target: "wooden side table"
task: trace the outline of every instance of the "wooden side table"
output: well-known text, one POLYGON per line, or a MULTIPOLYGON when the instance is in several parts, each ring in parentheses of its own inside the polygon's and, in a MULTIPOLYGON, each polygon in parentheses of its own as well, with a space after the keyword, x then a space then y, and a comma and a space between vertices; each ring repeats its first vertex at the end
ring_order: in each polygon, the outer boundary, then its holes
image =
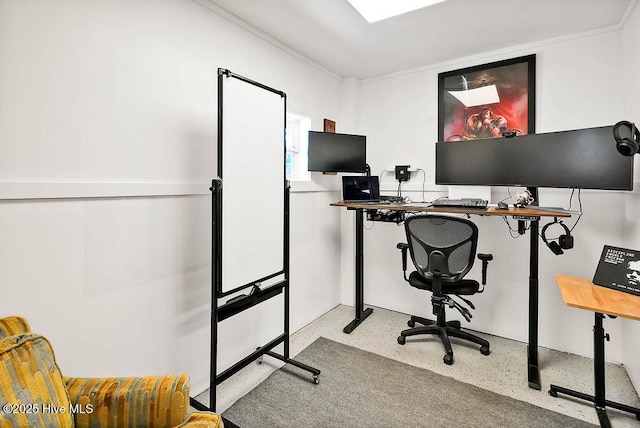
POLYGON ((603 326, 604 315, 640 320, 640 297, 630 294, 600 286, 594 284, 588 279, 564 275, 556 274, 556 278, 564 303, 569 306, 595 312, 595 321, 593 330, 594 338, 594 363, 595 391, 594 396, 555 385, 550 386, 549 394, 554 397, 559 393, 589 401, 593 403, 597 413, 601 427, 611 427, 606 411, 607 406, 630 413, 634 413, 637 419, 640 420, 640 409, 626 405, 606 400, 605 395, 605 340, 609 340, 609 335, 605 333, 603 326))

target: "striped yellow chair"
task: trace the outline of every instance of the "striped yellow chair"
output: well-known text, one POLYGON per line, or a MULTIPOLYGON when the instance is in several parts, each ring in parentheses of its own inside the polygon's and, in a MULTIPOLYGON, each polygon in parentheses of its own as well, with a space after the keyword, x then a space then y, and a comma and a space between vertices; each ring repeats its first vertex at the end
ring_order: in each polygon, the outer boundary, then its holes
POLYGON ((0 428, 17 427, 173 427, 196 428, 223 428, 221 415, 208 412, 194 412, 189 415, 189 377, 185 374, 131 378, 79 378, 63 377, 55 360, 53 349, 47 339, 31 332, 29 325, 25 319, 15 316, 0 319, 0 428))

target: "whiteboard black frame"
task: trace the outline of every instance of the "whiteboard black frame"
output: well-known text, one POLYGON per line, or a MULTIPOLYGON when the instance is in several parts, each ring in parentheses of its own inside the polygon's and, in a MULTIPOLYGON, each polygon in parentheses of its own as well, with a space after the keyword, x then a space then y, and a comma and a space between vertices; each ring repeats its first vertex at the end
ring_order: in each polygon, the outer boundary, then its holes
POLYGON ((286 94, 220 67, 218 71, 218 177, 212 181, 211 189, 212 195, 212 293, 209 406, 204 405, 194 398, 190 398, 190 405, 199 410, 216 411, 216 386, 221 383, 263 355, 267 355, 311 373, 315 384, 319 383, 320 370, 299 362, 290 358, 289 337, 290 300, 289 263, 290 244, 289 223, 290 187, 286 175, 286 94), (282 178, 283 182, 282 243, 282 268, 256 279, 226 291, 223 290, 224 278, 222 274, 223 248, 223 164, 224 84, 225 78, 233 78, 281 96, 283 100, 284 112, 282 126, 282 178), (284 324, 282 333, 219 374, 217 372, 217 355, 218 323, 283 293, 284 291, 284 324), (251 293, 239 295, 220 304, 219 299, 237 293, 251 287, 251 293), (272 350, 281 343, 284 349, 282 355, 272 350), (273 279, 264 288, 262 282, 273 279))
MULTIPOLYGON (((219 69, 218 84, 218 148, 217 165, 218 177, 224 184, 219 190, 221 201, 220 206, 222 210, 217 216, 214 254, 215 278, 214 283, 218 297, 225 297, 257 284, 285 274, 288 257, 288 239, 285 235, 288 231, 288 209, 286 199, 289 188, 286 176, 286 93, 270 87, 224 69, 219 69), (282 192, 269 188, 269 183, 275 178, 258 171, 251 171, 244 162, 230 165, 224 155, 227 151, 225 143, 229 138, 224 126, 227 121, 225 113, 225 78, 232 78, 250 85, 249 88, 258 88, 279 96, 283 102, 280 154, 282 163, 280 171, 268 171, 280 175, 275 179, 282 192), (272 236, 272 241, 268 243, 268 252, 261 254, 262 258, 277 256, 274 251, 281 253, 281 259, 277 262, 273 261, 273 270, 263 269, 255 276, 241 272, 247 280, 225 287, 242 268, 246 270, 254 268, 258 257, 245 259, 246 254, 234 254, 244 258, 241 261, 244 266, 232 266, 229 245, 237 245, 237 242, 229 242, 227 235, 240 232, 243 238, 252 234, 248 227, 243 227, 246 223, 230 226, 226 224, 252 214, 258 218, 261 224, 256 228, 256 234, 269 232, 272 228, 282 232, 282 236, 278 238, 272 236), (249 190, 252 198, 247 198, 240 194, 241 188, 228 189, 235 184, 225 174, 225 167, 231 174, 230 168, 243 174, 254 174, 257 178, 254 183, 254 188, 249 190), (270 218, 266 216, 265 210, 274 208, 272 202, 277 199, 281 204, 277 209, 281 209, 279 219, 270 218), (262 201, 266 192, 272 192, 273 198, 262 201), (233 276, 228 274, 229 270, 234 270, 233 276), (235 197, 236 192, 240 199, 230 199, 235 197), (230 208, 229 204, 236 204, 230 208)), ((255 148, 256 144, 243 142, 242 147, 255 148)), ((252 240, 248 239, 244 247, 250 250, 252 240)), ((255 153, 250 156, 244 155, 242 159, 255 157, 255 153)), ((237 141, 227 142, 227 146, 232 146, 237 141)), ((251 122, 248 127, 260 125, 251 122)))

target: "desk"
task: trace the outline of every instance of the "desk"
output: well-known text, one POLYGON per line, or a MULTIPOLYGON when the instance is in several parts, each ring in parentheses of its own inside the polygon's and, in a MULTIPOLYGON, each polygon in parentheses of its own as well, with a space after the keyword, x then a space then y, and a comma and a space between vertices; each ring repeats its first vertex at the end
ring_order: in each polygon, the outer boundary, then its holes
POLYGON ((608 337, 604 330, 603 325, 604 314, 632 319, 640 320, 640 297, 627 293, 595 285, 588 279, 556 274, 556 279, 561 292, 564 303, 568 306, 595 312, 595 321, 593 330, 594 338, 594 364, 595 392, 594 396, 589 395, 562 387, 554 385, 550 386, 549 394, 556 397, 558 392, 594 403, 601 427, 611 427, 606 411, 606 406, 631 413, 635 413, 636 418, 640 420, 640 409, 607 400, 605 396, 605 341, 608 337))
POLYGON ((548 209, 516 208, 500 209, 491 206, 485 210, 469 208, 447 207, 434 207, 427 204, 383 204, 375 205, 369 204, 337 202, 329 205, 355 210, 355 319, 342 330, 348 335, 372 313, 372 308, 364 309, 364 248, 363 238, 364 230, 364 211, 369 210, 393 210, 409 212, 423 212, 478 215, 499 217, 508 216, 531 221, 531 229, 537 232, 530 234, 529 307, 528 366, 528 383, 531 388, 540 390, 541 386, 538 362, 538 255, 539 240, 537 231, 540 217, 570 217, 571 213, 564 211, 553 211, 548 209))

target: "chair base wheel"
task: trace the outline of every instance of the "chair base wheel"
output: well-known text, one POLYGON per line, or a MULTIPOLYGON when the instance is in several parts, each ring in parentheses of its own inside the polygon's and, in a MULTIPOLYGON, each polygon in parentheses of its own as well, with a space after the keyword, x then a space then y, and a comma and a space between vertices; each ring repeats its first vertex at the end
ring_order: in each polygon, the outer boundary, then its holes
POLYGON ((453 363, 453 356, 448 354, 443 357, 443 359, 444 363, 448 365, 452 365, 453 363))
POLYGON ((403 336, 398 336, 397 341, 400 345, 404 345, 406 341, 406 338, 403 336))
POLYGON ((490 354, 490 350, 488 346, 482 346, 480 349, 481 354, 484 355, 488 355, 490 354))
POLYGON ((552 389, 548 391, 549 393, 552 397, 556 397, 558 396, 557 391, 556 391, 552 389))
POLYGON ((415 321, 413 320, 409 320, 407 323, 408 327, 412 328, 415 327, 415 321))

